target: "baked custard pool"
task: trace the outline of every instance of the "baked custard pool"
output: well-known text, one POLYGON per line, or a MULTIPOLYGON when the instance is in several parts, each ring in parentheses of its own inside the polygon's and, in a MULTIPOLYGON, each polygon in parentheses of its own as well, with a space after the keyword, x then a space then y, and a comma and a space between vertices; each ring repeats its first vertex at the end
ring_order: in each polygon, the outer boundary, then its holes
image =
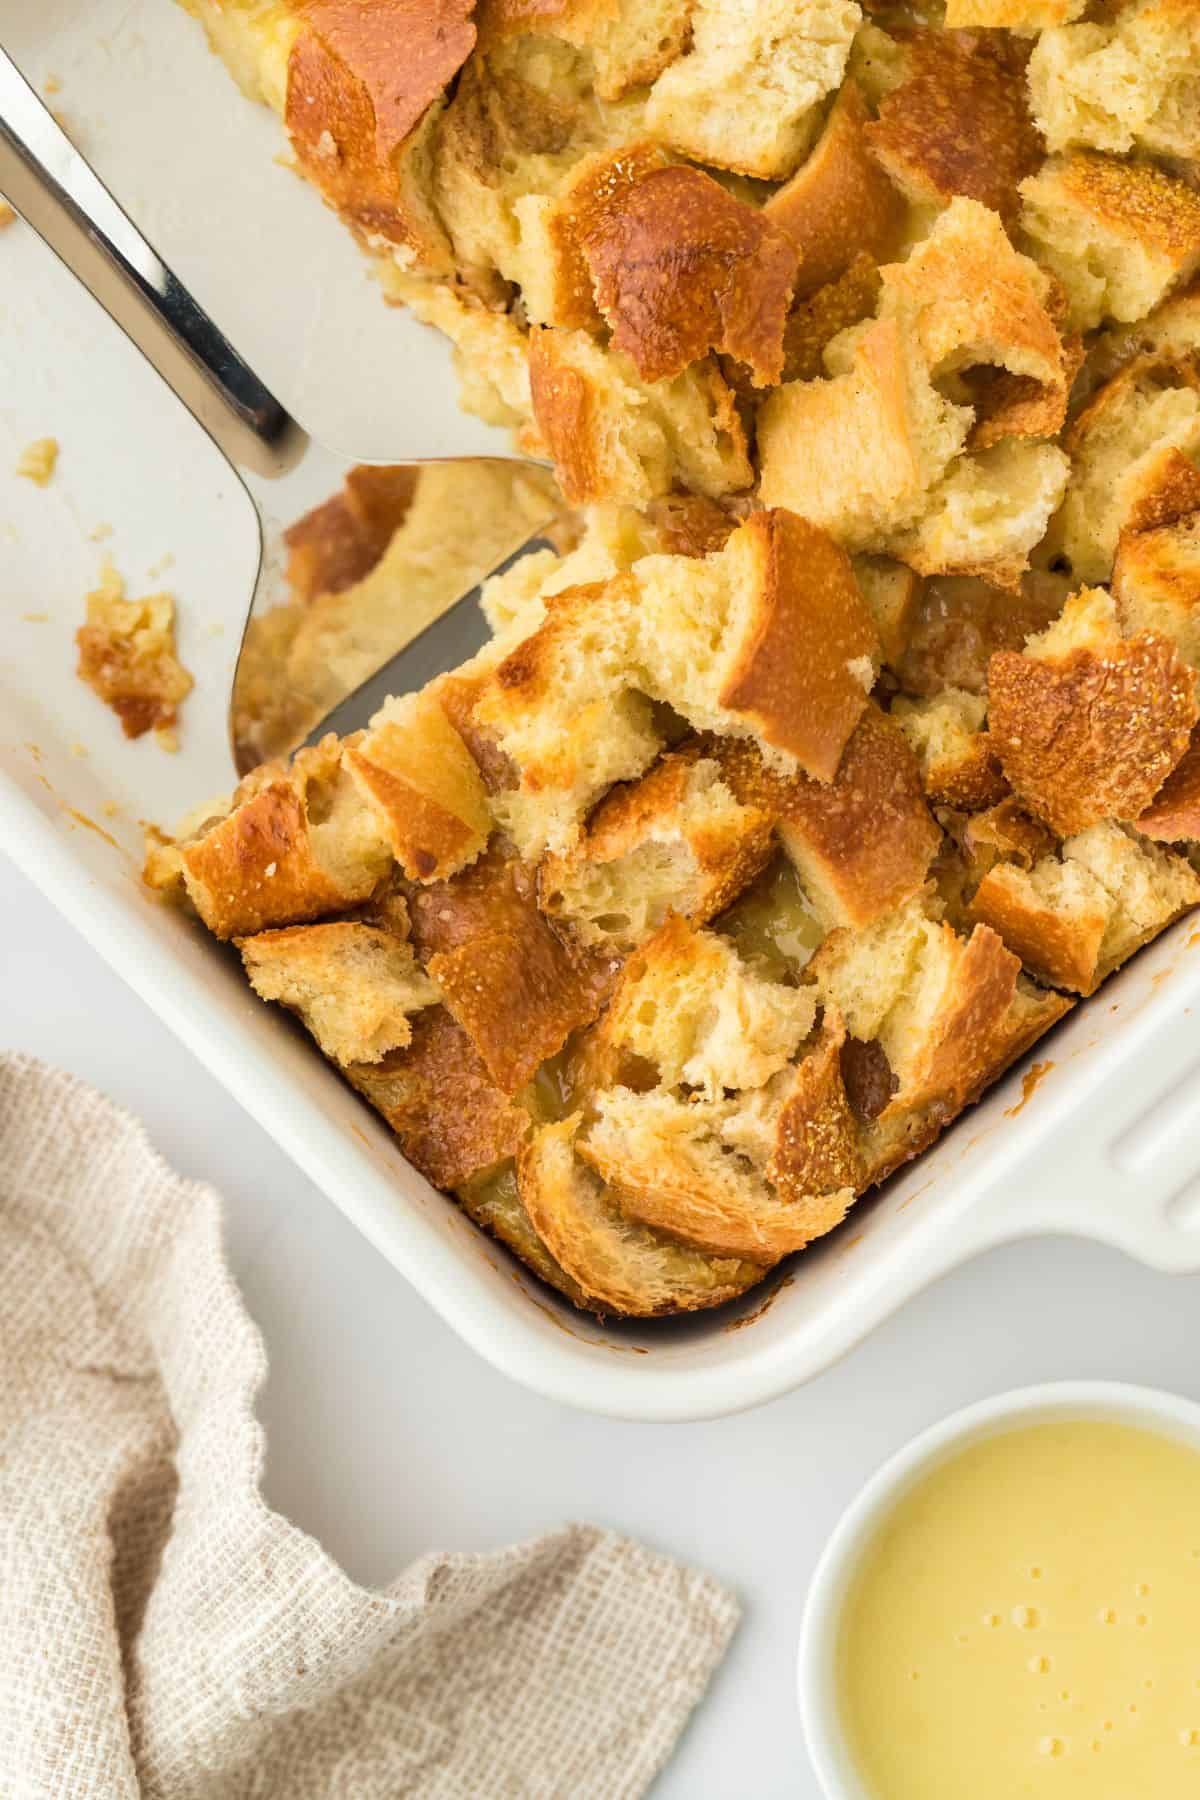
POLYGON ((1200 1793, 1200 1452, 1163 1433, 1113 1422, 1066 1419, 1001 1431, 961 1449, 914 1481, 869 1540, 847 1592, 837 1648, 841 1724, 855 1765, 871 1800, 1006 1800, 1045 1795, 1060 1800, 1194 1800, 1200 1793))

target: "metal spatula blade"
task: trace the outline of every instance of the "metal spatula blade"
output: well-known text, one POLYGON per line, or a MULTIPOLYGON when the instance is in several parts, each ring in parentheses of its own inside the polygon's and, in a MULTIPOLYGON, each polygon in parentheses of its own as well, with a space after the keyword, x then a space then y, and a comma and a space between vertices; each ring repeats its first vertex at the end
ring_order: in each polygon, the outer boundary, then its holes
MULTIPOLYGON (((289 582, 289 537, 298 522, 342 493, 361 465, 316 443, 263 384, 133 223, 4 51, 0 49, 0 190, 121 327, 211 437, 256 509, 261 553, 254 592, 248 597, 228 713, 230 745, 239 774, 332 728, 343 733, 364 724, 387 694, 412 690, 471 654, 487 635, 476 602, 480 581, 547 542, 545 533, 565 518, 546 480, 547 506, 531 525, 528 483, 507 529, 503 515, 479 543, 475 565, 460 553, 447 572, 444 593, 427 581, 417 610, 397 591, 394 606, 379 607, 377 593, 369 627, 354 618, 355 584, 340 593, 346 648, 307 669, 301 681, 289 626, 304 602, 289 582)), ((425 472, 437 466, 446 495, 447 532, 470 538, 471 509, 482 459, 409 459, 382 467, 411 472, 414 497, 425 472)), ((531 473, 538 466, 515 457, 492 466, 531 473)))

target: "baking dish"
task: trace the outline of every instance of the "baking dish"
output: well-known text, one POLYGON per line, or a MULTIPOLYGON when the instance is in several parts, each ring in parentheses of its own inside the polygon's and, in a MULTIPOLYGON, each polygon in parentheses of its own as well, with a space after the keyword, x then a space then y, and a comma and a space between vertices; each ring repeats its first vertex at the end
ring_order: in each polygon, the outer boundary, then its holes
MULTIPOLYGON (((1200 1268, 1200 1151, 1190 1151, 1187 1126, 1200 1088, 1200 1057, 1189 1014, 1200 984, 1199 933, 1183 921, 1038 1047, 1035 1071, 1016 1071, 915 1166, 853 1211, 843 1230, 778 1274, 734 1315, 645 1329, 596 1327, 556 1303, 406 1166, 393 1141, 297 1034, 247 992, 237 967, 185 920, 159 907, 139 884, 140 817, 168 821, 232 782, 222 708, 259 547, 252 512, 228 466, 135 354, 25 229, 0 239, 4 280, 2 466, 11 469, 23 442, 52 433, 63 441, 59 473, 48 490, 5 479, 0 524, 0 838, 35 880, 446 1319, 496 1366, 558 1400, 602 1411, 659 1419, 713 1415, 762 1401, 817 1372, 936 1275, 993 1243, 1054 1230, 1095 1236, 1162 1268, 1200 1268), (184 713, 180 755, 121 740, 113 720, 74 678, 72 635, 106 549, 136 592, 168 585, 179 599, 181 656, 198 680, 184 713)), ((383 409, 401 402, 422 427, 422 453, 478 450, 480 427, 454 427, 447 359, 425 334, 382 307, 353 250, 314 196, 269 159, 270 120, 237 103, 185 17, 167 0, 87 7, 55 0, 33 21, 11 0, 0 0, 0 32, 31 78, 61 83, 54 101, 91 159, 285 402, 329 441, 369 451, 360 434, 383 409)))

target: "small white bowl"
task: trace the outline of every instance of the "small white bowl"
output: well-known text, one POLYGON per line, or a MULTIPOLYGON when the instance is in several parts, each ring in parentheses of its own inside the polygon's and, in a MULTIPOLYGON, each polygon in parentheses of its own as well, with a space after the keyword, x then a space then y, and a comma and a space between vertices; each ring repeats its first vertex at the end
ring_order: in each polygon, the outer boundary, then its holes
POLYGON ((1046 1384, 1010 1391, 960 1410, 918 1435, 882 1466, 859 1493, 830 1538, 813 1575, 804 1611, 798 1662, 799 1703, 810 1757, 827 1800, 874 1800, 854 1768, 841 1728, 836 1678, 836 1649, 845 1596, 860 1556, 874 1532, 913 1481, 967 1443, 1015 1426, 1066 1418, 1100 1419, 1150 1428, 1186 1441, 1200 1450, 1200 1404, 1167 1392, 1107 1381, 1078 1381, 1046 1384))

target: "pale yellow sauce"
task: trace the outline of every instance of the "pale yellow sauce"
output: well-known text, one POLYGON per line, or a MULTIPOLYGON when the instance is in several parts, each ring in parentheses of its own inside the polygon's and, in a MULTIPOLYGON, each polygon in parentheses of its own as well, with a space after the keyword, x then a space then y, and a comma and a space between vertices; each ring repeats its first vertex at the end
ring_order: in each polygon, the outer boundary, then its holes
POLYGON ((842 1727, 871 1800, 1020 1800, 1024 1796, 1053 1796, 1055 1800, 1196 1800, 1200 1795, 1200 1453, 1163 1434, 1106 1422, 1069 1420, 1004 1431, 953 1455, 914 1484, 870 1541, 850 1587, 837 1648, 842 1727))

